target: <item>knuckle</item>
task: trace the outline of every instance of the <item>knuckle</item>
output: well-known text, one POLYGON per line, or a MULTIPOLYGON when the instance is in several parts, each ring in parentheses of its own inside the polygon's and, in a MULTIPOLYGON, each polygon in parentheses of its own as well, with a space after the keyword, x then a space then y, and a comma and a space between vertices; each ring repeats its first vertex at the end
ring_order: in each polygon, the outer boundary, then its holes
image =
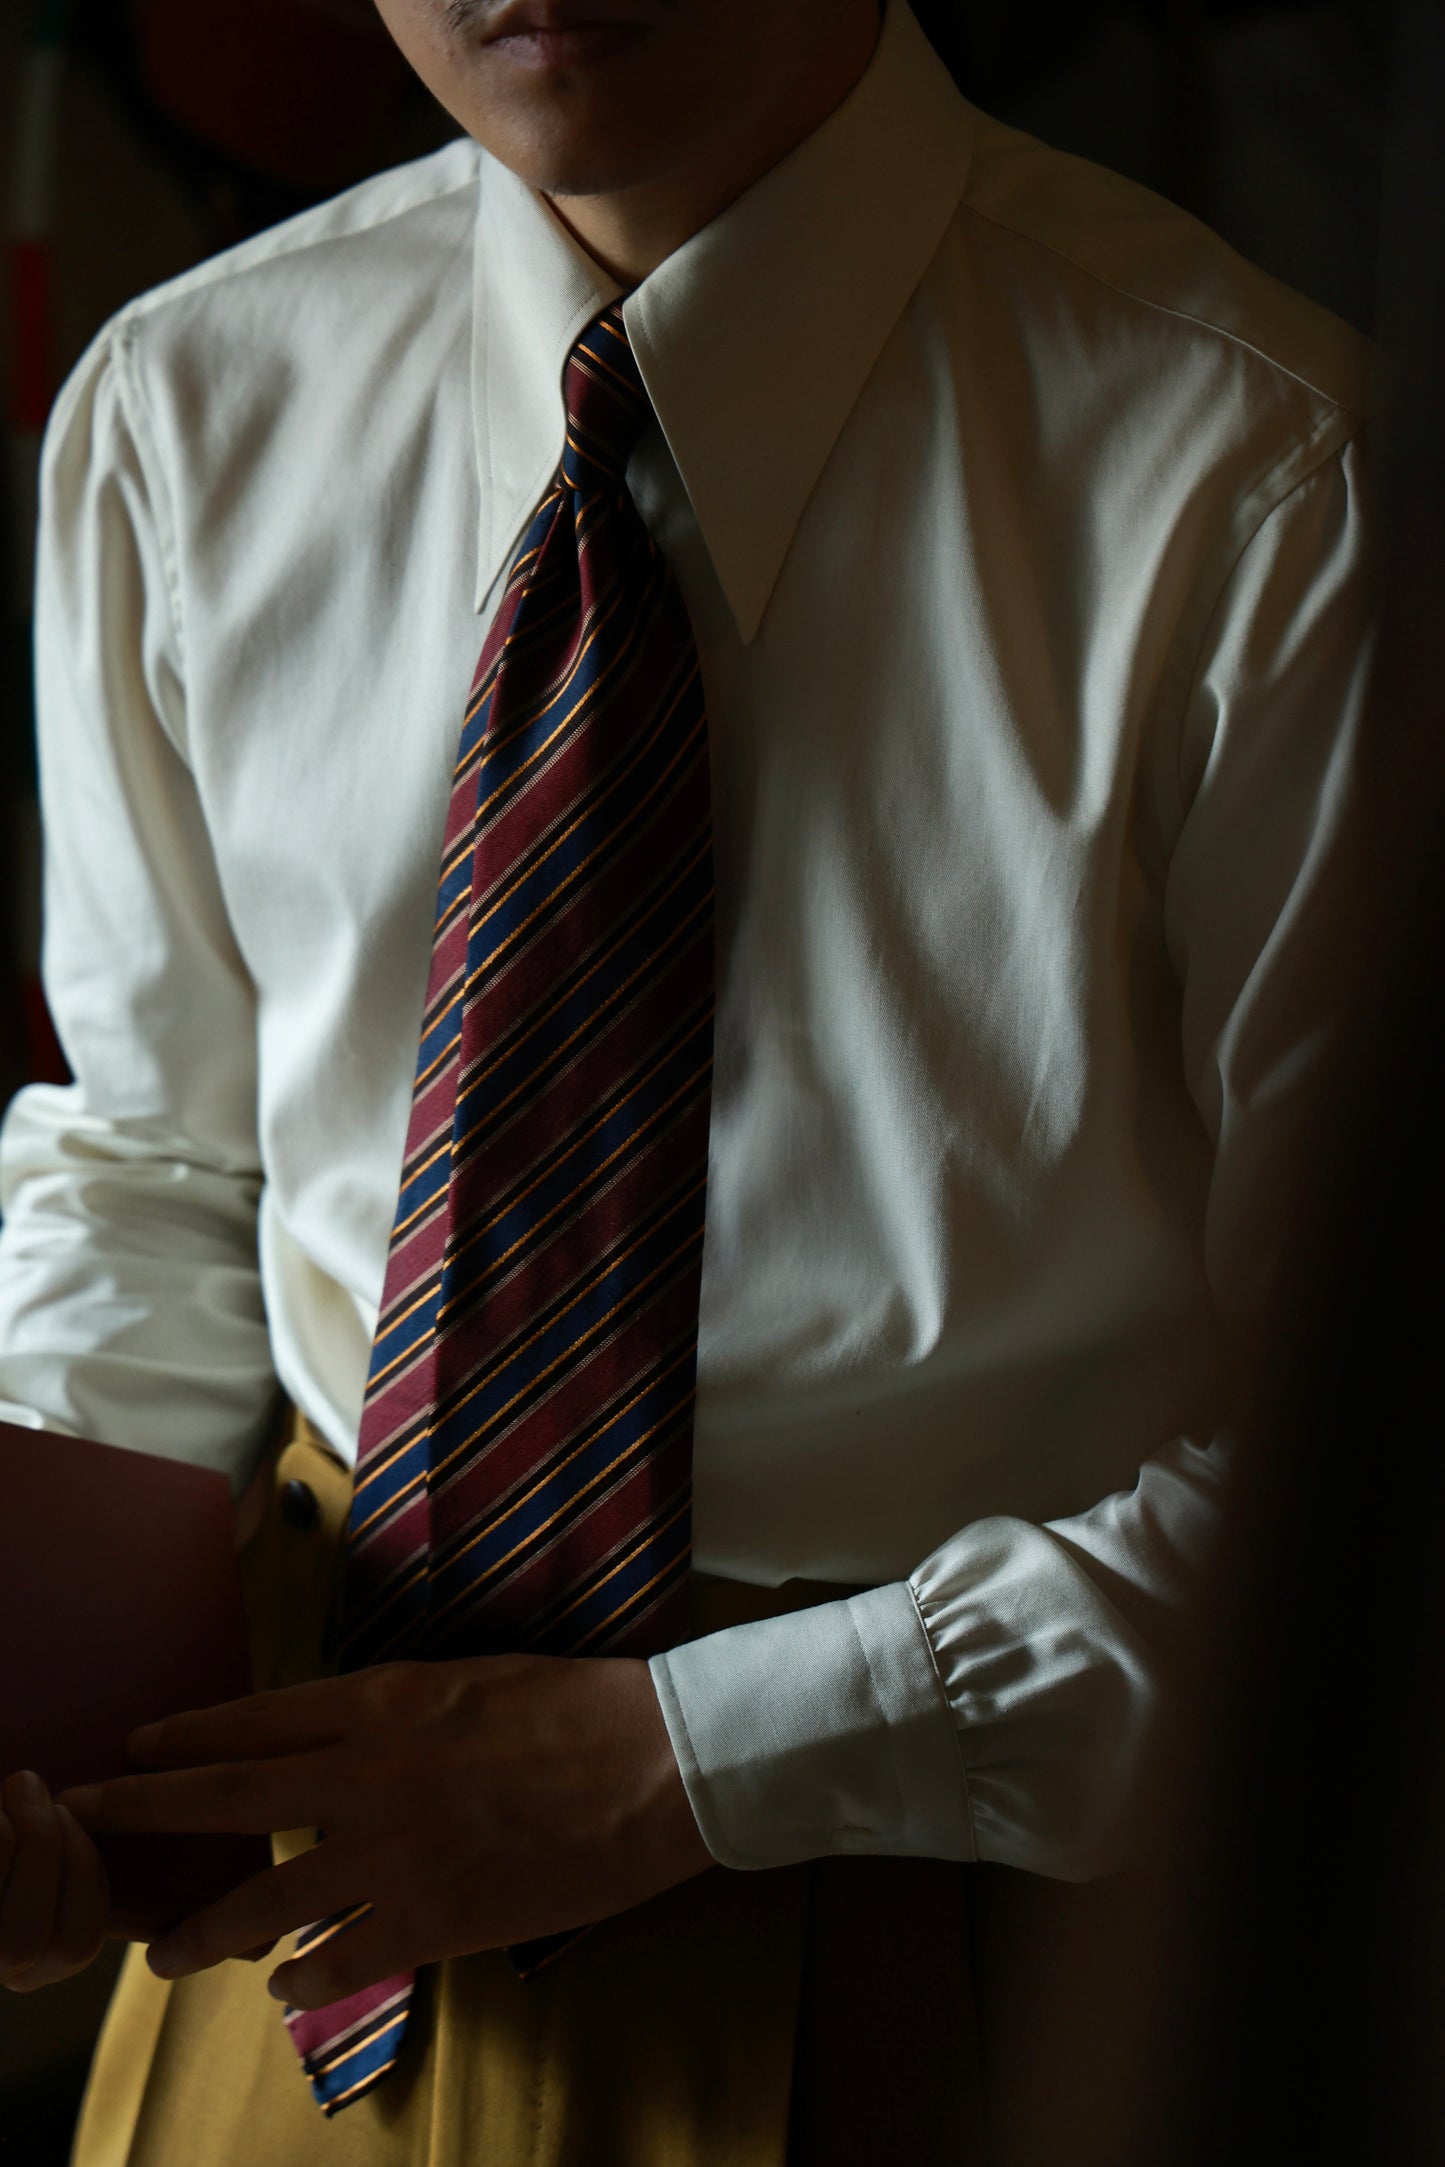
POLYGON ((252 1920, 262 1929, 263 1934, 275 1932, 285 1913, 286 1907, 285 1892, 275 1879, 268 1877, 256 1882, 247 1908, 252 1920))
POLYGON ((348 1990, 345 1967, 336 1957, 316 1957, 307 1964, 304 1972, 295 1980, 293 1998, 300 1998, 308 2007, 317 2008, 343 1998, 348 1990))
POLYGON ((388 1715, 402 1712, 415 1701, 419 1677, 424 1667, 417 1662, 399 1661, 378 1667, 371 1676, 371 1697, 381 1712, 388 1715))

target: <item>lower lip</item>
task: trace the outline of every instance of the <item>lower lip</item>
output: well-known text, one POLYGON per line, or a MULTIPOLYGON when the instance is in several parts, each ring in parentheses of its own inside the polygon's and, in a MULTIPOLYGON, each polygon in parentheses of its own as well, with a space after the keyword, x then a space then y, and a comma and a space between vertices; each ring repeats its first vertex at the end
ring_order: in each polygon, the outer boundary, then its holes
POLYGON ((624 52, 634 44, 644 26, 633 23, 597 23, 558 31, 530 31, 499 36, 489 41, 492 50, 518 66, 541 71, 596 65, 624 52))

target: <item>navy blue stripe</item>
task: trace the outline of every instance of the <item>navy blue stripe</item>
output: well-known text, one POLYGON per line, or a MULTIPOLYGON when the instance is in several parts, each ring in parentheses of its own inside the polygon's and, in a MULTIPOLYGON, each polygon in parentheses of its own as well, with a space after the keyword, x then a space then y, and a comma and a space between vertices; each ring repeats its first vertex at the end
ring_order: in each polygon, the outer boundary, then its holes
POLYGON ((609 1329, 617 1329, 619 1320, 650 1304, 654 1284, 669 1284, 674 1266, 663 1272, 674 1251, 702 1248, 696 1193, 687 1193, 661 1201, 641 1224, 644 1231, 629 1230, 624 1256, 600 1269, 589 1262, 587 1288, 579 1295, 569 1291, 550 1305, 541 1325, 531 1319, 508 1349, 488 1351, 478 1369, 486 1381, 478 1384, 474 1376, 460 1380, 450 1395, 451 1408, 439 1408, 433 1427, 432 1466, 437 1469, 462 1446, 476 1447, 516 1398, 571 1353, 607 1319, 609 1329))
POLYGON ((472 1531, 465 1549, 447 1568, 432 1567, 432 1609, 455 1600, 460 1589, 477 1590, 515 1554, 535 1546, 536 1537, 548 1538, 562 1516, 581 1501, 589 1510, 631 1475, 640 1456, 661 1449, 690 1417, 695 1394, 695 1353, 691 1361, 681 1363, 636 1397, 624 1415, 594 1437, 521 1500, 503 1508, 488 1531, 472 1531))

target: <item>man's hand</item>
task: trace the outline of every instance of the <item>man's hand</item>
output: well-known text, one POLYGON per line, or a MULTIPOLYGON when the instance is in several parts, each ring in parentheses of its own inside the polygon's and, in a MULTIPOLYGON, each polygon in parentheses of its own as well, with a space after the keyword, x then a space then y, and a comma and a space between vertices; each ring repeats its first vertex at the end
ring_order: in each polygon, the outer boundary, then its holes
POLYGON ((287 1932, 365 1901, 373 1908, 358 1924, 275 1971, 270 1991, 299 2008, 317 2008, 417 1964, 518 1942, 591 1922, 633 1905, 712 1864, 692 1814, 644 1661, 504 1656, 463 1661, 391 1664, 182 1715, 132 1735, 130 1757, 155 1771, 65 1793, 65 1802, 86 1827, 108 1831, 324 1831, 320 1844, 256 1877, 171 1931, 148 1952, 152 1969, 169 1978, 266 1950, 287 1932))
POLYGON ((31 1772, 16 1772, 0 1788, 0 1984, 22 1993, 59 1981, 85 1968, 97 1954, 109 1923, 110 1904, 106 1873, 93 1844, 70 1813, 54 1804, 43 1781, 31 1772))

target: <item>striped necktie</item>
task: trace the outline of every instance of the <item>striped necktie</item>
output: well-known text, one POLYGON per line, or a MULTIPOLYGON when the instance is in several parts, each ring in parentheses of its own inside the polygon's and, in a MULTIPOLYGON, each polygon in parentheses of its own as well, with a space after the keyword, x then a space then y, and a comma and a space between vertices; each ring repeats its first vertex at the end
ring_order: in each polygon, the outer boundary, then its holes
MULTIPOLYGON (((566 451, 519 550, 472 683, 450 802, 410 1123, 362 1419, 348 1538, 343 1666, 512 1651, 646 1655, 684 1637, 689 1576, 692 1426, 712 1060, 713 890, 706 716, 695 645, 682 597, 625 487, 627 457, 652 410, 616 305, 579 338, 565 366, 566 451)), ((287 2021, 322 2109, 332 2114, 369 2089, 396 2060, 411 1998, 409 1975, 287 2021)), ((566 1934, 510 1953, 523 1976, 577 1938, 566 1934)), ((311 1928, 303 1947, 354 1924, 364 1906, 311 1928)))

